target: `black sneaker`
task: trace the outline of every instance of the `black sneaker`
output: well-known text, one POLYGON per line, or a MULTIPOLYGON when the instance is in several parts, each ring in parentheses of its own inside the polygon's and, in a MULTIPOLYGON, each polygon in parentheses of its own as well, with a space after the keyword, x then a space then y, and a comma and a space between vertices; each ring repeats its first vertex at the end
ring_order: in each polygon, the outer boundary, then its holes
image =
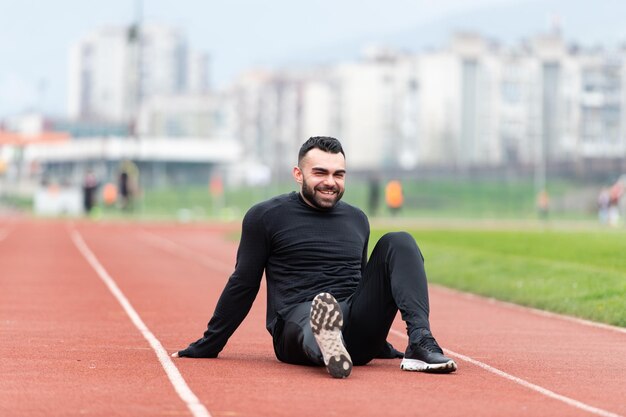
POLYGON ((340 306, 334 297, 328 293, 320 293, 313 299, 311 307, 310 320, 312 331, 320 349, 327 369, 331 376, 335 378, 344 378, 350 375, 352 367, 352 362, 350 356, 345 347, 342 336, 343 316, 340 306))
POLYGON ((424 328, 421 332, 421 337, 415 342, 411 341, 405 353, 405 356, 401 364, 401 369, 407 371, 418 371, 430 373, 449 373, 454 372, 457 368, 456 362, 444 355, 442 350, 430 332, 424 328))

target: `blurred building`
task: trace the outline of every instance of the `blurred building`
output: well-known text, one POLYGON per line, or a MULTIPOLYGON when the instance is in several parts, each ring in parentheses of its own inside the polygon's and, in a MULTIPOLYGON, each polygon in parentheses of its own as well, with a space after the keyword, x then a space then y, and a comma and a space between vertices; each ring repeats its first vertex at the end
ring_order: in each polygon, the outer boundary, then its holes
POLYGON ((181 34, 174 29, 148 24, 139 30, 135 27, 102 28, 81 40, 72 48, 70 71, 70 112, 74 118, 65 127, 77 132, 116 131, 121 136, 184 138, 207 138, 236 141, 243 152, 230 170, 234 178, 252 183, 261 178, 288 179, 300 144, 310 136, 327 135, 340 137, 348 155, 348 164, 352 172, 430 170, 462 173, 472 171, 501 169, 533 172, 540 189, 548 170, 567 170, 578 173, 626 170, 626 70, 624 50, 609 51, 566 44, 558 29, 509 46, 474 33, 455 33, 445 47, 418 52, 405 52, 382 46, 367 46, 358 60, 297 69, 252 69, 241 74, 227 89, 212 91, 208 81, 209 63, 207 55, 191 51, 181 34))
POLYGON ((220 138, 234 138, 233 110, 230 96, 218 93, 196 94, 156 95, 143 101, 137 120, 137 133, 142 136, 157 136, 175 138, 191 137, 220 138))
POLYGON ((160 24, 138 25, 105 27, 94 31, 74 44, 69 53, 68 100, 69 119, 55 121, 56 128, 70 133, 73 139, 68 145, 52 147, 34 147, 25 153, 26 157, 38 161, 48 176, 69 178, 76 183, 87 169, 95 169, 102 178, 113 178, 121 160, 132 159, 143 173, 141 180, 143 186, 155 186, 171 184, 205 184, 214 171, 237 160, 239 145, 233 138, 232 112, 228 97, 211 91, 209 81, 209 59, 207 54, 193 51, 180 30, 160 24))
POLYGON ((605 53, 601 51, 593 51, 580 57, 577 78, 580 85, 577 98, 578 106, 578 118, 580 122, 580 141, 582 158, 609 158, 626 154, 626 79, 625 50, 617 53, 605 53))
POLYGON ((235 134, 250 157, 270 167, 273 173, 287 172, 294 161, 280 162, 284 155, 295 155, 299 144, 309 136, 328 135, 340 137, 347 151, 351 171, 378 170, 451 169, 461 171, 490 168, 533 171, 541 184, 547 170, 572 170, 578 173, 611 168, 617 171, 626 169, 626 111, 623 104, 626 99, 624 50, 606 51, 599 49, 586 49, 566 44, 558 30, 506 47, 475 33, 460 33, 453 36, 445 48, 417 53, 408 53, 382 47, 368 47, 359 60, 306 70, 252 71, 241 77, 233 87, 235 134))
POLYGON ((343 139, 349 159, 351 169, 364 170, 368 169, 395 166, 399 163, 411 168, 415 165, 419 156, 420 146, 418 135, 419 119, 418 84, 416 74, 416 62, 414 57, 399 54, 386 48, 374 46, 365 49, 361 61, 339 65, 333 70, 334 85, 338 86, 337 111, 337 122, 339 137, 343 139))
MULTIPOLYGON (((186 129, 199 132, 209 130, 216 133, 212 136, 200 135, 152 134, 129 137, 128 132, 117 134, 114 124, 103 124, 50 119, 36 113, 28 113, 8 118, 0 129, 0 161, 2 168, 0 175, 8 178, 13 190, 28 191, 42 182, 53 182, 73 186, 80 185, 87 171, 93 171, 101 181, 114 181, 121 162, 132 159, 142 173, 141 187, 153 187, 177 185, 206 185, 214 173, 224 171, 241 160, 241 147, 228 129, 233 123, 213 119, 208 128, 204 127, 205 117, 215 119, 224 109, 224 105, 199 107, 196 103, 186 103, 174 100, 168 103, 169 117, 175 120, 178 115, 171 109, 179 105, 180 114, 187 118, 196 113, 199 108, 206 108, 206 114, 199 114, 196 120, 180 120, 181 124, 188 123, 186 129)), ((155 132, 165 129, 157 121, 151 130, 155 132)))
POLYGON ((229 91, 233 101, 235 127, 233 132, 241 143, 245 153, 239 170, 258 170, 262 167, 270 172, 274 179, 289 176, 292 168, 296 163, 297 152, 302 141, 303 131, 302 126, 305 121, 302 112, 304 93, 303 89, 306 84, 306 74, 298 72, 289 72, 257 70, 251 70, 242 74, 229 91))
POLYGON ((186 41, 180 31, 163 25, 149 24, 141 26, 115 26, 102 28, 91 33, 80 40, 71 48, 69 60, 68 95, 68 108, 70 117, 74 119, 116 122, 134 122, 141 102, 157 95, 200 94, 208 92, 208 56, 190 51, 186 41))

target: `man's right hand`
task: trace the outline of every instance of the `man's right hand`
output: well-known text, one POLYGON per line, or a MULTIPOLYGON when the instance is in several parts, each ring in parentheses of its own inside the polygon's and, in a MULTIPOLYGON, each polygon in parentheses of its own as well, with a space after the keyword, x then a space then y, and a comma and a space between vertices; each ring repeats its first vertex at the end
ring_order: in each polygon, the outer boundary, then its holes
POLYGON ((174 358, 217 358, 218 354, 208 354, 204 352, 198 350, 192 345, 184 349, 173 352, 170 356, 174 358))

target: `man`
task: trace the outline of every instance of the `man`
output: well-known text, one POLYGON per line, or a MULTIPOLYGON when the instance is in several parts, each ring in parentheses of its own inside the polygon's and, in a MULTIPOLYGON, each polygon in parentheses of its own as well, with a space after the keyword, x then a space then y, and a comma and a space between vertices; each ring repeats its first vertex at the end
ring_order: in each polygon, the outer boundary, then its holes
POLYGON ((127 210, 132 210, 135 196, 137 191, 138 183, 137 184, 139 172, 137 167, 131 160, 124 160, 120 166, 118 180, 120 200, 120 208, 127 210))
POLYGON ((342 201, 346 171, 345 154, 338 140, 330 137, 312 137, 302 145, 293 174, 301 192, 282 195, 256 205, 249 210, 244 217, 235 270, 225 287, 203 337, 171 356, 178 357, 216 357, 249 311, 258 292, 263 272, 267 281, 267 329, 272 334, 275 353, 279 360, 292 364, 325 366, 332 377, 343 378, 350 374, 353 365, 363 365, 377 357, 396 357, 394 349, 385 341, 398 309, 407 325, 409 344, 401 364, 402 370, 447 373, 457 370, 455 362, 445 356, 430 332, 428 295, 422 255, 412 237, 405 233, 389 233, 381 238, 367 262, 369 231, 368 219, 362 211, 342 201))
POLYGON ((99 187, 99 182, 96 176, 92 170, 88 170, 85 176, 83 183, 83 206, 85 214, 88 215, 90 214, 96 202, 96 193, 99 187))

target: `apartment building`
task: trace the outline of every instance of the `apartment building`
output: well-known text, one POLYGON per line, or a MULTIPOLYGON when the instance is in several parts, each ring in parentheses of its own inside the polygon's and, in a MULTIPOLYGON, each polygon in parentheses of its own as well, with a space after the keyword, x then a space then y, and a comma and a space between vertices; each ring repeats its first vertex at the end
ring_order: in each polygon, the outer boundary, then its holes
POLYGON ((202 94, 208 92, 208 56, 191 51, 186 40, 179 30, 162 25, 146 24, 139 28, 135 26, 117 26, 105 27, 94 31, 78 41, 70 48, 68 83, 68 110, 70 118, 80 120, 104 120, 114 122, 134 122, 136 118, 141 104, 153 97, 186 94, 202 94))

